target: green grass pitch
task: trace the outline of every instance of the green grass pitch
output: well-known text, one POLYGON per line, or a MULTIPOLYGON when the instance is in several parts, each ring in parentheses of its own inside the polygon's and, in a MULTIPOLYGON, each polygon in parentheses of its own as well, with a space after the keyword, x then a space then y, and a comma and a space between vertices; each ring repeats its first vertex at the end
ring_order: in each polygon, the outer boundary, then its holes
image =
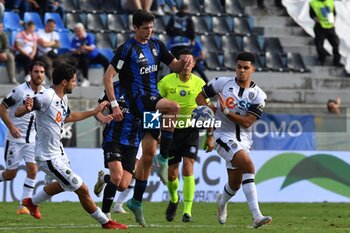
MULTIPOLYGON (((228 212, 228 218, 226 224, 220 225, 216 219, 216 207, 215 203, 194 203, 192 214, 194 223, 182 223, 181 220, 183 207, 180 203, 175 221, 171 222, 167 222, 164 215, 167 203, 163 202, 159 203, 144 202, 144 212, 146 221, 148 225, 145 229, 140 227, 135 222, 132 214, 112 214, 112 217, 118 221, 129 225, 129 229, 122 232, 162 233, 165 232, 177 233, 175 232, 201 232, 206 233, 211 232, 216 233, 231 232, 264 232, 289 233, 287 232, 299 233, 306 232, 311 233, 350 232, 350 203, 261 203, 261 208, 264 214, 273 216, 273 220, 272 224, 264 226, 258 229, 251 228, 252 219, 246 203, 229 203, 228 212)), ((82 208, 79 203, 66 202, 54 203, 41 203, 40 208, 42 215, 42 220, 35 219, 28 215, 17 215, 15 213, 18 203, 6 203, 2 202, 0 205, 0 232, 25 232, 33 233, 44 232, 48 233, 59 232, 105 232, 82 208)), ((101 202, 97 204, 101 207, 101 202)))

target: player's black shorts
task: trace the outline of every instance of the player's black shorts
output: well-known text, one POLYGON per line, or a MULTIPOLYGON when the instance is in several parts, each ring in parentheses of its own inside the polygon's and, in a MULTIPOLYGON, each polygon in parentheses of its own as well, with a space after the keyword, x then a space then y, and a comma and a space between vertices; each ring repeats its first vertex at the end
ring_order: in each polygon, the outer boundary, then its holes
POLYGON ((141 119, 143 119, 143 113, 146 111, 156 111, 156 105, 160 99, 164 98, 162 97, 158 94, 154 95, 141 95, 133 97, 130 104, 130 112, 141 119))
POLYGON ((107 143, 103 145, 104 155, 104 162, 105 168, 109 168, 107 163, 114 161, 120 161, 122 164, 123 170, 125 170, 133 174, 133 173, 135 166, 135 162, 138 149, 138 147, 128 146, 123 145, 121 144, 111 143, 107 143))
POLYGON ((168 164, 171 165, 178 163, 182 161, 182 157, 186 157, 191 158, 196 160, 197 158, 199 139, 199 129, 193 128, 185 128, 183 129, 175 129, 174 131, 173 138, 171 146, 169 150, 169 160, 168 164))

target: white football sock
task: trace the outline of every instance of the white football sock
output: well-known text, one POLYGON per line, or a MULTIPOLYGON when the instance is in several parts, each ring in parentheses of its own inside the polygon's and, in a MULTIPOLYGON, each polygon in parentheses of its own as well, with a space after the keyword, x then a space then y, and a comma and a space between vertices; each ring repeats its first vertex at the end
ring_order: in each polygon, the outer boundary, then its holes
POLYGON ((109 220, 106 215, 105 212, 104 214, 98 206, 96 210, 94 213, 90 214, 92 218, 93 218, 98 222, 101 224, 104 224, 108 222, 109 220))
POLYGON ((261 217, 262 215, 260 211, 258 202, 256 186, 254 180, 255 175, 250 173, 247 173, 243 174, 242 188, 244 193, 250 210, 254 219, 261 217))

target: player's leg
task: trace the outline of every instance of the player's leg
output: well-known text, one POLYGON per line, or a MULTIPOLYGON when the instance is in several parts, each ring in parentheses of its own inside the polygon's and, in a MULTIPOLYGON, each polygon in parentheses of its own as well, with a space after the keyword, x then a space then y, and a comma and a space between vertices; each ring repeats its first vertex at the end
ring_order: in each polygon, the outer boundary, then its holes
POLYGON ((255 170, 254 165, 248 153, 244 150, 240 150, 234 154, 234 158, 233 156, 232 164, 236 165, 237 168, 242 171, 242 188, 246 198, 249 208, 252 214, 254 220, 253 225, 256 228, 271 222, 272 218, 269 216, 263 216, 260 210, 258 202, 257 191, 255 183, 255 170))
POLYGON ((135 181, 136 179, 133 197, 127 201, 127 207, 132 211, 135 216, 135 220, 142 226, 147 226, 143 216, 142 203, 142 198, 147 186, 147 181, 151 170, 153 158, 156 152, 157 141, 156 139, 158 136, 148 131, 144 136, 142 140, 142 147, 143 151, 142 156, 137 167, 135 171, 135 181))
POLYGON ((168 175, 168 181, 167 186, 170 197, 170 200, 168 206, 166 210, 166 219, 167 221, 171 221, 175 218, 178 205, 180 199, 178 193, 179 181, 178 177, 179 173, 179 161, 177 161, 175 155, 173 158, 172 154, 174 153, 170 152, 171 154, 169 162, 168 175))
MULTIPOLYGON (((160 151, 160 155, 159 153, 156 158, 157 164, 156 162, 157 173, 165 185, 167 182, 167 163, 169 150, 172 141, 174 128, 174 124, 166 123, 171 127, 161 128, 160 151)), ((175 122, 180 108, 178 104, 165 98, 161 98, 157 103, 155 107, 158 110, 163 114, 163 119, 167 119, 167 122, 175 122)))
MULTIPOLYGON (((122 181, 124 181, 127 180, 127 184, 126 182, 125 185, 128 184, 128 185, 123 192, 122 190, 119 194, 116 202, 113 209, 113 212, 118 213, 126 214, 127 212, 122 208, 123 204, 131 191, 134 189, 135 183, 134 172, 138 165, 140 159, 142 155, 142 143, 140 143, 136 155, 136 159, 134 164, 134 169, 131 167, 128 168, 129 173, 128 175, 124 168, 124 172, 122 181), (130 178, 129 176, 130 173, 130 178)), ((122 185, 125 183, 122 182, 121 186, 122 185)))
POLYGON ((239 189, 241 184, 242 178, 242 173, 240 170, 236 169, 230 164, 226 164, 228 177, 228 183, 226 183, 223 189, 222 193, 217 196, 217 216, 218 222, 223 225, 226 221, 227 217, 227 205, 229 201, 236 193, 239 189))
POLYGON ((183 177, 184 181, 183 186, 183 191, 184 205, 182 221, 185 222, 191 222, 193 221, 191 217, 192 215, 191 213, 194 196, 195 186, 195 179, 193 174, 194 166, 195 159, 191 158, 187 157, 183 157, 183 177))
POLYGON ((38 170, 37 164, 32 162, 26 162, 26 169, 27 175, 24 181, 23 188, 22 196, 20 200, 20 204, 18 210, 17 209, 17 214, 29 214, 28 210, 21 205, 23 204, 21 204, 24 199, 32 196, 33 195, 33 191, 35 187, 36 181, 36 177, 38 170))
MULTIPOLYGON (((123 169, 122 165, 120 161, 112 161, 108 162, 108 164, 109 169, 110 173, 110 179, 106 185, 104 189, 102 205, 102 212, 105 213, 110 219, 110 211, 116 192, 118 189, 118 187, 123 175, 123 169)), ((112 153, 109 153, 111 157, 113 157, 112 153)))

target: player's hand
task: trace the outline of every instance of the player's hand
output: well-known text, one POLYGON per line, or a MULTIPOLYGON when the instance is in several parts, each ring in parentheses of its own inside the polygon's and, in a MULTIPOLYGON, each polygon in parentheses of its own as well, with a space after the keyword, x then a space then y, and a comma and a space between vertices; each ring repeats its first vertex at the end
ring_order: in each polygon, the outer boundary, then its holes
POLYGON ((123 114, 120 108, 119 107, 119 106, 115 107, 113 109, 113 116, 114 120, 118 121, 122 121, 123 119, 123 114))
POLYGON ((214 137, 212 136, 208 136, 206 142, 205 146, 206 152, 211 152, 214 148, 214 137))
POLYGON ((103 115, 100 119, 100 120, 102 123, 109 124, 113 119, 113 118, 112 114, 110 114, 105 116, 103 115))
POLYGON ((97 107, 95 108, 96 112, 101 112, 108 108, 109 106, 109 102, 107 101, 101 101, 103 102, 99 103, 97 107))
POLYGON ((28 97, 25 101, 25 106, 28 112, 31 112, 33 108, 33 99, 29 97, 29 99, 28 97))
POLYGON ((20 129, 14 126, 9 129, 9 130, 12 136, 12 137, 16 138, 20 138, 21 137, 21 133, 20 129))
POLYGON ((191 66, 191 65, 194 61, 194 59, 192 55, 186 55, 182 56, 182 58, 184 62, 184 69, 185 69, 190 66, 191 66))
POLYGON ((219 98, 220 108, 222 112, 226 109, 227 106, 226 105, 224 98, 221 94, 219 94, 219 98))

